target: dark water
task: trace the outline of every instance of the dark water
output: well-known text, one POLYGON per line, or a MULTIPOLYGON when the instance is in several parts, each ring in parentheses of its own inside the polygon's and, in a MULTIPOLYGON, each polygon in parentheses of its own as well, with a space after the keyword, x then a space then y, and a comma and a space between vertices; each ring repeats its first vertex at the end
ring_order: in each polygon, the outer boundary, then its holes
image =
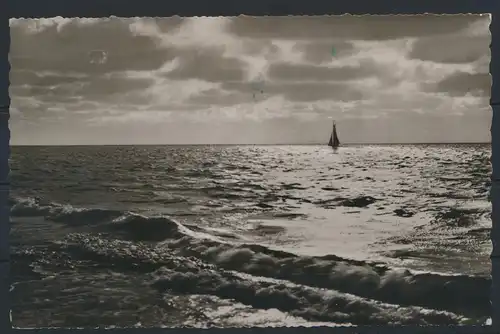
POLYGON ((11 199, 14 291, 13 322, 18 327, 49 326, 166 326, 170 327, 331 325, 346 324, 447 324, 482 323, 489 314, 489 242, 490 206, 488 202, 490 149, 488 145, 372 146, 344 147, 335 155, 328 148, 316 146, 66 147, 14 147, 11 160, 13 189, 11 199))

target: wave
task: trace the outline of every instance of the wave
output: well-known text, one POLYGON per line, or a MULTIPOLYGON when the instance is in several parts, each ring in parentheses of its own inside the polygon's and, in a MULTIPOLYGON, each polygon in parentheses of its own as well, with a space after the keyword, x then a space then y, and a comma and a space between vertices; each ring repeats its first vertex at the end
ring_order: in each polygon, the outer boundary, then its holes
POLYGON ((117 218, 123 215, 123 212, 116 210, 112 210, 93 208, 78 208, 68 204, 63 205, 50 202, 46 202, 39 198, 28 197, 26 198, 10 198, 9 200, 10 212, 11 216, 18 217, 32 217, 41 216, 51 221, 58 222, 63 222, 71 225, 76 224, 96 224, 117 218))
POLYGON ((82 270, 90 270, 97 266, 125 271, 138 271, 148 274, 151 286, 161 292, 177 295, 198 294, 209 295, 231 300, 260 309, 274 308, 311 321, 327 321, 339 323, 362 324, 458 324, 470 321, 467 317, 442 310, 434 310, 413 306, 406 307, 387 303, 330 289, 325 289, 273 278, 266 278, 244 274, 224 269, 215 264, 208 263, 196 257, 180 256, 167 247, 160 247, 143 244, 136 244, 130 241, 105 239, 99 236, 80 234, 72 234, 63 242, 51 245, 43 252, 46 263, 59 263, 63 253, 70 253, 73 263, 66 260, 65 265, 82 270), (88 265, 90 260, 94 266, 88 265))
POLYGON ((338 323, 376 324, 440 324, 461 323, 465 318, 449 312, 442 311, 426 310, 416 307, 402 307, 395 305, 384 304, 350 295, 283 282, 267 282, 259 281, 257 285, 255 279, 247 279, 238 275, 211 269, 198 270, 187 272, 180 272, 165 268, 162 268, 155 273, 158 278, 152 285, 158 289, 175 293, 209 294, 224 299, 230 299, 260 309, 267 309, 274 308, 311 321, 326 321, 338 323))
MULTIPOLYGON (((27 198, 21 199, 11 199, 11 215, 16 216, 42 216, 52 221, 68 224, 88 224, 96 228, 91 234, 83 233, 71 234, 51 246, 58 250, 36 250, 45 263, 62 262, 61 258, 51 259, 58 254, 70 254, 71 261, 91 261, 105 267, 123 270, 138 270, 155 274, 156 279, 153 285, 161 290, 172 289, 180 293, 212 294, 222 298, 229 298, 258 307, 275 307, 286 312, 288 307, 294 307, 291 313, 311 320, 379 324, 395 323, 402 324, 458 323, 463 320, 457 314, 475 318, 486 317, 490 311, 489 295, 490 279, 485 277, 461 275, 442 275, 434 273, 419 273, 392 268, 385 264, 347 259, 332 255, 317 257, 303 256, 259 245, 224 241, 206 229, 184 225, 168 217, 148 217, 128 212, 99 209, 84 209, 52 203, 44 203, 41 199, 27 198), (247 278, 242 278, 242 274, 279 281, 253 283, 247 278), (387 313, 390 308, 393 312, 391 317, 387 313), (424 311, 425 308, 442 311, 424 311), (341 310, 352 311, 347 315, 341 310), (384 304, 400 306, 380 306, 384 304)), ((17 255, 37 258, 25 250, 17 255)))
POLYGON ((463 276, 442 275, 430 273, 416 274, 406 270, 392 269, 382 264, 351 260, 332 255, 320 257, 308 257, 277 251, 258 245, 233 245, 204 240, 194 240, 187 238, 167 242, 169 249, 174 250, 180 255, 196 257, 225 269, 254 275, 280 279, 304 285, 335 290, 389 303, 408 306, 415 305, 437 309, 450 310, 464 314, 478 315, 488 313, 489 309, 489 279, 477 276, 463 276))

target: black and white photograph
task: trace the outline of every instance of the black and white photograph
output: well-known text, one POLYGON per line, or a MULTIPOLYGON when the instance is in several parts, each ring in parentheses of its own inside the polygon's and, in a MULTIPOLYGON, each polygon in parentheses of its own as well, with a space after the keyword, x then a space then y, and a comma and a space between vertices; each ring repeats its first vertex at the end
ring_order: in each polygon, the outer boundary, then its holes
POLYGON ((213 328, 390 325, 481 325, 490 323, 490 154, 490 15, 336 16, 258 17, 75 18, 11 19, 10 77, 11 115, 10 198, 12 261, 12 319, 14 327, 130 327, 213 328))

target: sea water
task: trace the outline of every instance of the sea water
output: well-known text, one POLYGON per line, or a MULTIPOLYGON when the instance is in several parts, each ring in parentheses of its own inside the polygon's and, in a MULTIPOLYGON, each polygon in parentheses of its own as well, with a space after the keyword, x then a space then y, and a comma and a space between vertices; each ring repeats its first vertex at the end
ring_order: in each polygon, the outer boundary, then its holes
POLYGON ((278 326, 482 323, 489 314, 489 234, 491 206, 488 200, 490 165, 490 146, 479 145, 432 145, 344 146, 336 152, 325 146, 134 146, 14 147, 11 154, 12 188, 10 204, 12 228, 13 323, 17 327, 50 326, 154 326, 181 327, 278 326))

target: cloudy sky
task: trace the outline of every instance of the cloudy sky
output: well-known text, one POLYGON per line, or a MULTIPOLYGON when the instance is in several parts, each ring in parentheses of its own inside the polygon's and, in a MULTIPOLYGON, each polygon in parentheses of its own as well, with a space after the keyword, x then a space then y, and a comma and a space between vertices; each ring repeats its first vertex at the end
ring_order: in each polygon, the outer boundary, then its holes
POLYGON ((328 140, 332 117, 337 121, 340 140, 345 143, 462 142, 489 141, 490 111, 488 104, 490 94, 489 59, 489 16, 362 16, 262 18, 242 17, 235 18, 83 19, 11 19, 11 51, 12 143, 18 145, 43 144, 179 144, 202 143, 322 143, 328 140))

